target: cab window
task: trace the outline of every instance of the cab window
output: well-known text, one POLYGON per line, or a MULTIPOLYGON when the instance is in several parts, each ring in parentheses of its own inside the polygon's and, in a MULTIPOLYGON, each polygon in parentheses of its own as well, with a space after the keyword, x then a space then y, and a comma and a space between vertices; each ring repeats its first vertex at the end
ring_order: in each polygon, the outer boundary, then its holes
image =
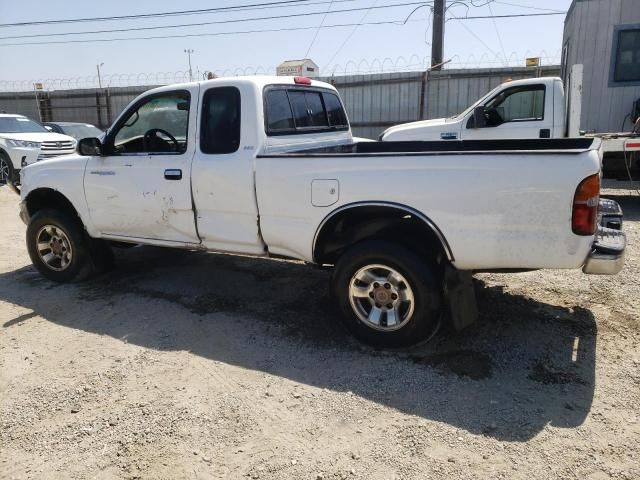
POLYGON ((265 93, 265 127, 268 135, 286 135, 339 130, 348 130, 349 127, 342 103, 337 95, 326 89, 305 89, 297 87, 290 88, 282 86, 268 88, 265 93))
POLYGON ((212 154, 229 154, 238 150, 240 143, 241 124, 240 119, 240 91, 235 87, 217 87, 206 91, 203 98, 202 115, 200 135, 200 148, 203 153, 212 154))
POLYGON ((486 105, 488 126, 492 126, 508 122, 541 121, 544 119, 544 109, 545 85, 527 85, 525 86, 509 88, 501 92, 486 105))
POLYGON ((119 154, 150 153, 160 154, 165 153, 183 154, 187 147, 188 123, 190 104, 190 96, 188 92, 172 92, 166 94, 156 95, 146 101, 133 110, 121 124, 119 129, 115 135, 113 143, 114 153, 119 154))

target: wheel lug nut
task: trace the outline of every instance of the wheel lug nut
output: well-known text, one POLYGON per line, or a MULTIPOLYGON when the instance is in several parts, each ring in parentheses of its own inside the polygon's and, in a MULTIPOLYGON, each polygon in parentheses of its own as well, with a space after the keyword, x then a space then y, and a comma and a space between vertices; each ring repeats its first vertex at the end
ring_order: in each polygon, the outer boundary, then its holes
POLYGON ((385 289, 390 289, 391 287, 389 283, 385 283, 384 286, 385 289))
POLYGON ((392 304, 388 304, 385 306, 389 309, 392 309, 393 307, 393 305, 392 304))
POLYGON ((374 288, 379 288, 380 285, 378 285, 380 284, 376 282, 373 284, 374 288))
POLYGON ((381 308, 381 305, 377 303, 374 305, 378 308, 381 308))
POLYGON ((374 298, 374 294, 375 293, 371 292, 369 293, 369 297, 374 298))
POLYGON ((395 300, 398 298, 397 293, 396 295, 395 293, 391 295, 391 297, 394 301, 395 300))

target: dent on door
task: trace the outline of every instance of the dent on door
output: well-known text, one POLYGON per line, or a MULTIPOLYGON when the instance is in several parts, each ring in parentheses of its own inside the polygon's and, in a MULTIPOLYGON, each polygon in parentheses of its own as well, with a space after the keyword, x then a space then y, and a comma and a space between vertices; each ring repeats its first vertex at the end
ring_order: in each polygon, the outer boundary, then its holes
POLYGON ((314 207, 326 207, 335 204, 339 199, 339 182, 335 179, 316 179, 312 181, 311 188, 311 202, 314 207))

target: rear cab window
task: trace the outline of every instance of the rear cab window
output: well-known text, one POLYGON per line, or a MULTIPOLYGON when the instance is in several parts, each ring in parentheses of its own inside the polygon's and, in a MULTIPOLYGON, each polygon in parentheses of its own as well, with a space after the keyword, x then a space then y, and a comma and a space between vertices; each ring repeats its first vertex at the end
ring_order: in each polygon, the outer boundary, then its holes
POLYGON ((338 96, 334 91, 322 88, 314 88, 283 85, 266 86, 264 97, 265 113, 265 130, 268 135, 288 135, 348 130, 349 126, 344 108, 338 96))

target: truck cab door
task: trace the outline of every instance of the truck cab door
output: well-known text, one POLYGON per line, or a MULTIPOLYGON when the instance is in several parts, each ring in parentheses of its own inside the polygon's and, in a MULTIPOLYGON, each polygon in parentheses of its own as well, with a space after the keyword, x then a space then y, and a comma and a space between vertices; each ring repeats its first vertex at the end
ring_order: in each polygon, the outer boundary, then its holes
POLYGON ((266 252, 259 229, 259 218, 255 187, 254 163, 258 142, 258 131, 265 128, 256 115, 260 107, 257 102, 262 99, 248 83, 218 81, 213 85, 203 84, 202 89, 198 135, 198 143, 193 162, 192 189, 198 224, 198 232, 204 246, 213 250, 260 255, 266 252))
POLYGON ((553 92, 548 92, 545 83, 516 86, 506 88, 484 103, 484 124, 476 126, 473 111, 466 120, 466 125, 463 129, 463 139, 468 140, 497 139, 518 139, 551 138, 553 133, 553 92))
POLYGON ((102 235, 111 238, 150 240, 178 243, 198 243, 190 189, 191 165, 195 144, 194 136, 198 94, 198 86, 147 95, 130 106, 120 117, 106 135, 102 147, 102 155, 92 156, 88 161, 85 173, 85 194, 91 219, 102 235))

